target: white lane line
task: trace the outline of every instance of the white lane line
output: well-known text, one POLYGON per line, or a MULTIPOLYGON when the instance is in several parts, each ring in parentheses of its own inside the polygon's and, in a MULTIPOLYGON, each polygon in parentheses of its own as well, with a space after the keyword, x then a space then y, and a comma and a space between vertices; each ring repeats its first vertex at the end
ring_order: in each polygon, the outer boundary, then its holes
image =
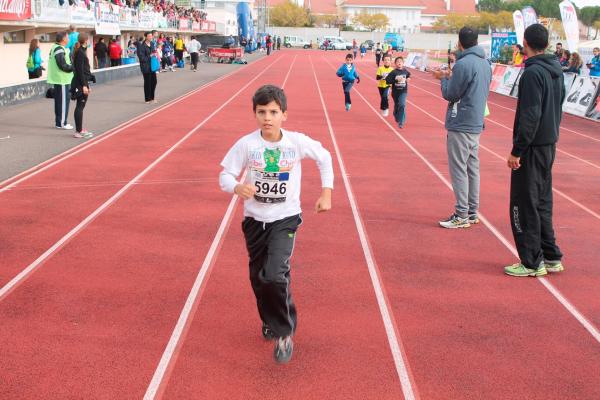
POLYGON ((363 251, 379 308, 382 317, 390 348, 395 364, 404 397, 407 400, 412 400, 416 399, 415 390, 411 381, 404 353, 401 346, 396 325, 392 317, 392 311, 386 300, 383 287, 383 283, 380 278, 378 272, 378 268, 367 239, 366 233, 347 173, 336 139, 318 80, 311 57, 309 57, 314 77, 316 83, 329 131, 334 147, 343 180, 354 218, 355 223, 363 251))
MULTIPOLYGON (((600 331, 571 303, 567 300, 557 288, 544 277, 538 278, 538 280, 565 308, 592 336, 600 344, 600 331)), ((396 136, 404 142, 407 147, 412 150, 449 189, 452 190, 452 186, 448 180, 402 135, 383 117, 377 112, 363 95, 356 88, 356 91, 371 110, 392 130, 396 136)), ((503 245, 517 258, 519 258, 517 250, 496 228, 483 214, 479 214, 482 222, 503 245)), ((414 106, 435 120, 443 124, 443 122, 421 108, 410 102, 414 106)))
POLYGON ((65 151, 26 170, 12 177, 0 182, 0 193, 1 193, 36 175, 61 162, 77 154, 82 151, 99 143, 140 122, 152 116, 157 113, 170 107, 203 90, 218 83, 223 80, 255 64, 248 64, 201 86, 152 110, 146 112, 120 124, 95 137, 65 151))
POLYGON ((21 283, 45 261, 77 234, 88 224, 120 198, 124 193, 191 136, 200 128, 235 98, 247 87, 271 67, 271 66, 280 59, 276 59, 241 88, 219 107, 172 146, 136 176, 127 184, 72 229, 34 261, 4 286, 0 290, 0 301, 2 301, 11 290, 21 283))
POLYGON ((6 137, 1 137, 0 140, 3 140, 10 139, 10 136, 4 136, 6 137))
MULTIPOLYGON (((553 188, 553 192, 554 192, 585 212, 591 215, 596 218, 599 218, 600 215, 576 200, 557 189, 553 188)), ((417 105, 413 102, 407 99, 407 102, 436 121, 443 125, 445 125, 443 121, 433 115, 417 105)), ((504 158, 487 147, 480 144, 480 147, 491 154, 503 161, 507 161, 504 158)), ((411 86, 426 92, 443 100, 444 99, 436 95, 413 84, 411 86)), ((370 77, 368 78, 374 80, 374 79, 370 77)))
MULTIPOLYGON (((567 131, 592 140, 600 142, 600 138, 593 137, 571 129, 561 126, 560 129, 567 131)), ((494 102, 488 100, 488 104, 490 104, 507 110, 513 112, 515 111, 515 108, 510 108, 494 102)), ((424 78, 417 77, 412 75, 417 79, 436 86, 440 86, 438 82, 434 82, 424 78)), ((498 93, 490 92, 490 94, 496 94, 498 93)), ((578 118, 576 115, 572 117, 578 118)), ((515 100, 517 99, 510 97, 515 100)), ((516 108, 516 103, 515 106, 516 108)))
MULTIPOLYGON (((144 396, 144 400, 152 400, 161 397, 166 383, 165 376, 172 368, 177 357, 176 356, 193 318, 197 306, 198 296, 203 285, 205 279, 214 263, 214 257, 221 245, 222 238, 227 231, 230 224, 233 213, 237 204, 238 196, 234 195, 231 200, 215 236, 213 240, 182 310, 174 329, 151 380, 144 396)), ((295 56, 285 77, 281 88, 286 84, 297 56, 295 56)), ((244 171, 240 181, 245 181, 247 171, 244 171)))

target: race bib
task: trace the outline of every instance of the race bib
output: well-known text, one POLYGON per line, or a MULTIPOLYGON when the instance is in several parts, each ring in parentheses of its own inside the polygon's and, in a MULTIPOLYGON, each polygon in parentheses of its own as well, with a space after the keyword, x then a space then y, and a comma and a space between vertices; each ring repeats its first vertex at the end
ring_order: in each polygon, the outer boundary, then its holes
POLYGON ((396 88, 402 89, 406 88, 406 77, 403 75, 397 75, 395 78, 395 84, 396 88))
POLYGON ((256 201, 267 204, 282 203, 286 201, 287 187, 289 180, 289 172, 269 172, 254 170, 252 172, 252 180, 256 190, 254 197, 256 201))
POLYGON ((268 204, 275 204, 285 202, 290 188, 290 172, 295 161, 296 153, 293 149, 277 149, 262 149, 252 153, 250 157, 254 162, 251 168, 250 174, 251 184, 255 187, 256 191, 254 198, 257 202, 268 204))

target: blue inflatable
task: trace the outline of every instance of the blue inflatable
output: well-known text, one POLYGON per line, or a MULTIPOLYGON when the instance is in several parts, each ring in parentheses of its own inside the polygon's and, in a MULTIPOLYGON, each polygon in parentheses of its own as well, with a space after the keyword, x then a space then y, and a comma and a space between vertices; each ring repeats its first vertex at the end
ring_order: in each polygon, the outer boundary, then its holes
POLYGON ((242 2, 238 3, 236 8, 238 23, 238 39, 240 44, 246 43, 245 48, 245 52, 251 52, 257 49, 257 39, 254 30, 254 25, 251 10, 248 3, 242 2))

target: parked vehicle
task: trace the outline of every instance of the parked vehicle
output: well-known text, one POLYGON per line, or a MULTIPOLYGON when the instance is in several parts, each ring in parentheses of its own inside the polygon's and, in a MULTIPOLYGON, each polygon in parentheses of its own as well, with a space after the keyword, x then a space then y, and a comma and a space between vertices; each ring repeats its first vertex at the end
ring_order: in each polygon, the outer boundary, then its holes
POLYGON ((374 41, 370 40, 367 40, 360 45, 364 45, 368 50, 372 50, 375 44, 374 41))
POLYGON ((334 50, 351 50, 352 48, 352 43, 347 41, 341 37, 337 36, 324 36, 324 40, 328 40, 329 42, 329 47, 327 48, 334 50))
POLYGON ((397 33, 387 32, 384 37, 384 41, 392 46, 393 50, 402 51, 404 51, 405 44, 404 39, 401 35, 397 33))
POLYGON ((285 47, 289 48, 294 47, 300 47, 306 49, 310 48, 310 43, 303 38, 298 36, 284 36, 283 42, 284 46, 285 47))

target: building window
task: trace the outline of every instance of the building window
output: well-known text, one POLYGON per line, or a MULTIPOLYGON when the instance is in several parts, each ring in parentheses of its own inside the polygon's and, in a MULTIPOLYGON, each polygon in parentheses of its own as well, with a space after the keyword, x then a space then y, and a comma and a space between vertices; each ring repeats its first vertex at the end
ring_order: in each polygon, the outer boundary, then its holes
POLYGON ((17 31, 15 32, 4 32, 4 43, 25 43, 25 31, 17 31))
POLYGON ((35 35, 35 39, 36 38, 42 43, 53 43, 55 40, 55 36, 54 34, 44 33, 46 34, 41 34, 35 35))

